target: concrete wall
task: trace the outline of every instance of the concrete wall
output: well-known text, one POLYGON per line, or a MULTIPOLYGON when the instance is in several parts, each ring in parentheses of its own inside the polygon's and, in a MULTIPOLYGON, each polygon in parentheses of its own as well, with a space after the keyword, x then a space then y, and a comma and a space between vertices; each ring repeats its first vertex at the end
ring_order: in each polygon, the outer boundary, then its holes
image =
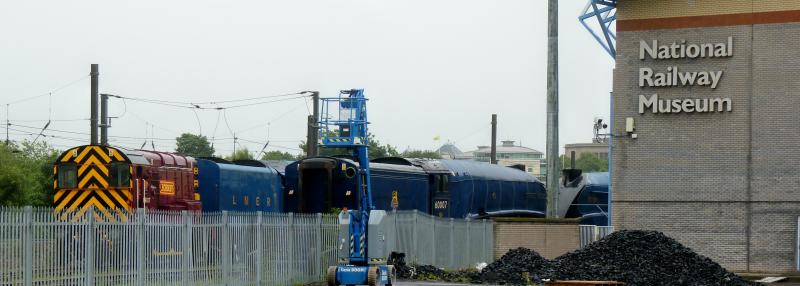
MULTIPOLYGON (((613 155, 613 224, 618 229, 653 229, 662 231, 734 271, 790 271, 795 270, 796 224, 800 211, 800 106, 800 25, 800 17, 786 17, 786 23, 743 24, 741 19, 734 25, 725 25, 721 14, 800 9, 800 1, 697 1, 620 1, 619 10, 620 19, 640 19, 692 16, 700 18, 670 19, 641 23, 661 27, 670 21, 695 21, 675 24, 681 26, 696 24, 697 28, 655 29, 627 24, 621 20, 620 26, 636 27, 618 32, 616 68, 614 74, 614 134, 624 134, 625 117, 635 118, 637 139, 615 137, 613 155), (684 40, 688 43, 707 43, 724 42, 731 35, 734 39, 733 57, 663 60, 639 59, 639 41, 658 40, 661 44, 684 40), (729 97, 733 105, 732 112, 661 114, 638 113, 639 94, 649 95, 654 93, 661 98, 700 98, 729 97), (639 67, 647 67, 663 71, 669 66, 678 66, 681 71, 725 71, 716 90, 704 86, 638 87, 639 67), (703 19, 702 15, 717 15, 703 19)), ((793 15, 800 15, 800 11, 789 11, 793 15)))
POLYGON ((512 222, 496 221, 494 225, 495 259, 499 258, 509 250, 521 247, 529 248, 536 251, 544 257, 552 259, 566 253, 577 249, 579 245, 579 227, 575 222, 563 223, 531 222, 512 222))

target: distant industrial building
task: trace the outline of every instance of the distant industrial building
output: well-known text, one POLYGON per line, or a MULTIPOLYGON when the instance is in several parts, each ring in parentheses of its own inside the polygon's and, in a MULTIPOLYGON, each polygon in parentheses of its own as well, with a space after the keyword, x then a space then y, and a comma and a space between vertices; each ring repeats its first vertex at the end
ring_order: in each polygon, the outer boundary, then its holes
POLYGON ((452 143, 448 142, 440 147, 436 151, 443 159, 460 160, 472 160, 472 154, 463 152, 452 143))

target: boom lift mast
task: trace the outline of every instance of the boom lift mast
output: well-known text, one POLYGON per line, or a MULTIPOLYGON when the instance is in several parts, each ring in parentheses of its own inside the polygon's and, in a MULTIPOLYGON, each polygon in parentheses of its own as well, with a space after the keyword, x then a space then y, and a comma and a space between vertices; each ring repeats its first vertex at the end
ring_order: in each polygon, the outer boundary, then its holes
POLYGON ((327 273, 327 284, 332 286, 339 285, 393 285, 395 278, 394 266, 386 265, 385 251, 381 251, 382 241, 386 240, 380 232, 370 233, 369 225, 378 226, 386 213, 382 210, 375 210, 372 199, 368 150, 368 125, 366 105, 363 89, 342 90, 338 97, 322 98, 322 109, 320 121, 320 139, 319 146, 325 148, 346 148, 352 150, 352 156, 359 162, 359 169, 356 178, 357 194, 360 200, 358 210, 347 210, 339 214, 340 225, 348 227, 340 229, 339 266, 329 266, 327 273))

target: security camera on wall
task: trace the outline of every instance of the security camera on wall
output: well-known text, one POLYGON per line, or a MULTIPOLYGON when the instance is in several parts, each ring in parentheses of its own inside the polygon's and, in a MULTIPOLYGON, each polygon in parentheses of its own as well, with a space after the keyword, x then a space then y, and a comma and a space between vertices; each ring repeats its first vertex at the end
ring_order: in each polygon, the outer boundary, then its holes
POLYGON ((638 138, 638 136, 635 132, 634 134, 635 128, 634 118, 632 117, 627 117, 625 123, 625 131, 630 135, 632 139, 634 139, 638 138))

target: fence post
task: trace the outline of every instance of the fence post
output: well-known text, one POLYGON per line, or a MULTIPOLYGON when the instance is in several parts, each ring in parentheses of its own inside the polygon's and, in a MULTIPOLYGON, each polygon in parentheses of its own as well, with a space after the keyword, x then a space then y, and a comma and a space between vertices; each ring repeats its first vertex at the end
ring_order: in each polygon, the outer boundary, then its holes
MULTIPOLYGON (((472 220, 468 219, 466 219, 466 232, 464 236, 466 236, 466 245, 467 257, 468 263, 472 264, 478 262, 477 260, 472 257, 471 232, 472 220)), ((471 265, 466 265, 469 266, 471 265)))
POLYGON ((317 261, 316 265, 316 269, 317 278, 323 278, 325 273, 324 269, 325 263, 322 252, 322 247, 323 241, 322 234, 323 236, 322 225, 322 217, 323 217, 322 213, 317 213, 317 220, 316 229, 317 233, 316 248, 317 261))
POLYGON ((183 238, 182 265, 182 271, 181 276, 183 285, 189 285, 189 272, 191 249, 191 233, 190 218, 186 210, 182 210, 181 213, 182 221, 184 232, 183 238))
POLYGON ((417 259, 421 254, 418 247, 418 237, 419 233, 418 228, 418 212, 415 208, 413 211, 413 238, 412 236, 413 242, 413 262, 418 264, 421 262, 417 259))
POLYGON ((257 211, 256 216, 257 214, 256 227, 255 225, 256 235, 256 285, 261 285, 262 280, 263 258, 263 245, 262 228, 261 230, 263 219, 261 211, 257 211))
MULTIPOLYGON (((489 256, 488 254, 487 245, 489 245, 489 243, 487 240, 487 234, 486 219, 482 219, 483 238, 482 239, 482 252, 481 256, 482 256, 484 260, 489 256)), ((489 263, 490 261, 483 261, 489 263)))
POLYGON ((297 273, 296 268, 294 262, 294 254, 296 253, 294 249, 294 241, 295 237, 294 230, 294 213, 289 213, 288 216, 287 234, 288 236, 288 262, 289 266, 287 269, 290 271, 289 276, 289 284, 293 284, 295 280, 295 277, 297 273))
POLYGON ((87 220, 86 227, 84 231, 84 240, 86 244, 85 253, 84 257, 86 270, 85 277, 85 284, 90 286, 94 285, 94 264, 95 257, 94 253, 95 243, 95 229, 94 231, 95 224, 95 220, 94 216, 95 210, 92 204, 84 214, 87 220))
POLYGON ((432 260, 430 264, 432 265, 436 265, 437 261, 436 240, 436 222, 437 218, 434 216, 431 217, 432 223, 432 229, 431 233, 432 237, 431 243, 432 241, 432 260))
POLYGON ((222 217, 223 221, 222 230, 222 247, 221 252, 223 264, 223 284, 228 285, 231 278, 231 258, 232 254, 231 253, 229 237, 230 232, 229 225, 229 216, 228 211, 222 211, 222 217))
POLYGON ((140 286, 144 285, 144 277, 145 273, 144 268, 144 258, 145 254, 144 243, 144 231, 145 213, 143 208, 138 208, 136 211, 136 242, 135 240, 136 248, 136 281, 135 285, 140 286))
POLYGON ((450 256, 450 261, 449 265, 451 269, 455 269, 455 250, 454 246, 455 242, 454 237, 455 233, 454 222, 454 218, 451 217, 449 220, 450 226, 449 230, 450 234, 449 236, 450 238, 450 250, 449 248, 450 256))
POLYGON ((24 237, 23 241, 24 247, 24 285, 28 286, 32 285, 33 275, 32 270, 33 272, 33 221, 32 206, 24 206, 24 237))

